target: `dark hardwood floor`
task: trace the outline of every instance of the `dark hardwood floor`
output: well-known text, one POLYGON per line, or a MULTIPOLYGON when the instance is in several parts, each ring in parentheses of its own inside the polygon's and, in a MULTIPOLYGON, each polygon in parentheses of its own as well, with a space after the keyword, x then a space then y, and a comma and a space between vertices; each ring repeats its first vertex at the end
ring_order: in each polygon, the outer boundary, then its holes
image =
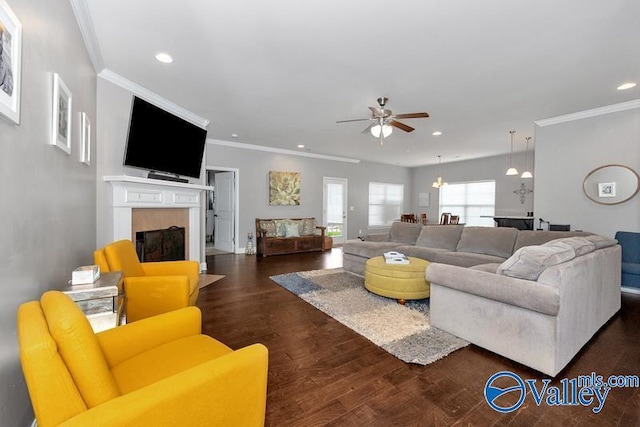
MULTIPOLYGON (((536 405, 530 391, 520 409, 508 414, 497 413, 484 399, 484 386, 492 374, 505 370, 511 371, 524 379, 536 379, 540 389, 546 376, 481 348, 471 345, 427 366, 406 364, 271 281, 268 276, 297 271, 342 267, 342 251, 335 248, 329 252, 259 258, 232 254, 207 257, 209 273, 222 274, 226 277, 201 291, 198 302, 203 314, 203 331, 233 348, 238 348, 257 342, 265 344, 269 350, 269 370, 266 426, 387 426, 474 425, 555 426, 559 425, 640 426, 640 388, 615 388, 611 390, 600 413, 594 413, 591 407, 536 405)), ((640 295, 622 294, 622 310, 593 338, 550 385, 561 387, 560 379, 596 373, 606 378, 611 375, 640 375, 640 295)))

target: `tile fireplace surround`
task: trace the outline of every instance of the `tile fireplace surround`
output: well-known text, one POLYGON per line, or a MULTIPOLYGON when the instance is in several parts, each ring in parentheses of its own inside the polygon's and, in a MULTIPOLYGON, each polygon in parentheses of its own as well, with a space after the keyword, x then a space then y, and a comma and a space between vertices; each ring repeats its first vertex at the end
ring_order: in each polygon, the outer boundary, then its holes
POLYGON ((188 227, 188 249, 189 259, 199 262, 201 269, 206 269, 206 262, 204 262, 204 238, 202 234, 201 219, 202 202, 205 191, 214 190, 208 186, 150 179, 146 178, 122 175, 120 176, 104 176, 103 180, 110 183, 113 188, 112 198, 110 202, 112 222, 111 226, 112 234, 110 240, 131 239, 132 231, 132 209, 155 209, 178 208, 188 209, 189 222, 188 227))

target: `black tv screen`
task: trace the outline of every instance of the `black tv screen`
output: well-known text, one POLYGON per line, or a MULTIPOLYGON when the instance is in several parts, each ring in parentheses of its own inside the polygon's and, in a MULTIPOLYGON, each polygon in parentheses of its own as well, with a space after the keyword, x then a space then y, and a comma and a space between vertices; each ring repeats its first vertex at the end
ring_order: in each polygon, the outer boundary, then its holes
POLYGON ((124 165, 144 169, 195 178, 199 178, 206 139, 207 131, 148 102, 134 96, 131 112, 128 135, 124 160, 124 165))

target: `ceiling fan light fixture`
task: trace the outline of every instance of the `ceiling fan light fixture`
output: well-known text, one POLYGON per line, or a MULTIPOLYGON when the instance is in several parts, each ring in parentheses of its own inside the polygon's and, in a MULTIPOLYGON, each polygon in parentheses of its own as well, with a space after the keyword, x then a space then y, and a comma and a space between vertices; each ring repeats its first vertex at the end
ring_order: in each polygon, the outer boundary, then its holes
POLYGON ((381 124, 377 124, 372 127, 371 128, 371 133, 374 137, 379 138, 381 133, 382 133, 383 137, 386 138, 391 135, 393 130, 392 126, 391 126, 387 124, 379 125, 381 124))

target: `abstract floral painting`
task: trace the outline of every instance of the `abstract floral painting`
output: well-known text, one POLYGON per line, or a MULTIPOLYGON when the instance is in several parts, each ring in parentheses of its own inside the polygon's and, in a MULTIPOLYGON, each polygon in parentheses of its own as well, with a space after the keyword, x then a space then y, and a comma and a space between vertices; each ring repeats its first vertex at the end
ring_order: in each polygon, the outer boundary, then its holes
POLYGON ((273 206, 300 205, 300 174, 297 172, 289 172, 269 171, 269 204, 273 206))

